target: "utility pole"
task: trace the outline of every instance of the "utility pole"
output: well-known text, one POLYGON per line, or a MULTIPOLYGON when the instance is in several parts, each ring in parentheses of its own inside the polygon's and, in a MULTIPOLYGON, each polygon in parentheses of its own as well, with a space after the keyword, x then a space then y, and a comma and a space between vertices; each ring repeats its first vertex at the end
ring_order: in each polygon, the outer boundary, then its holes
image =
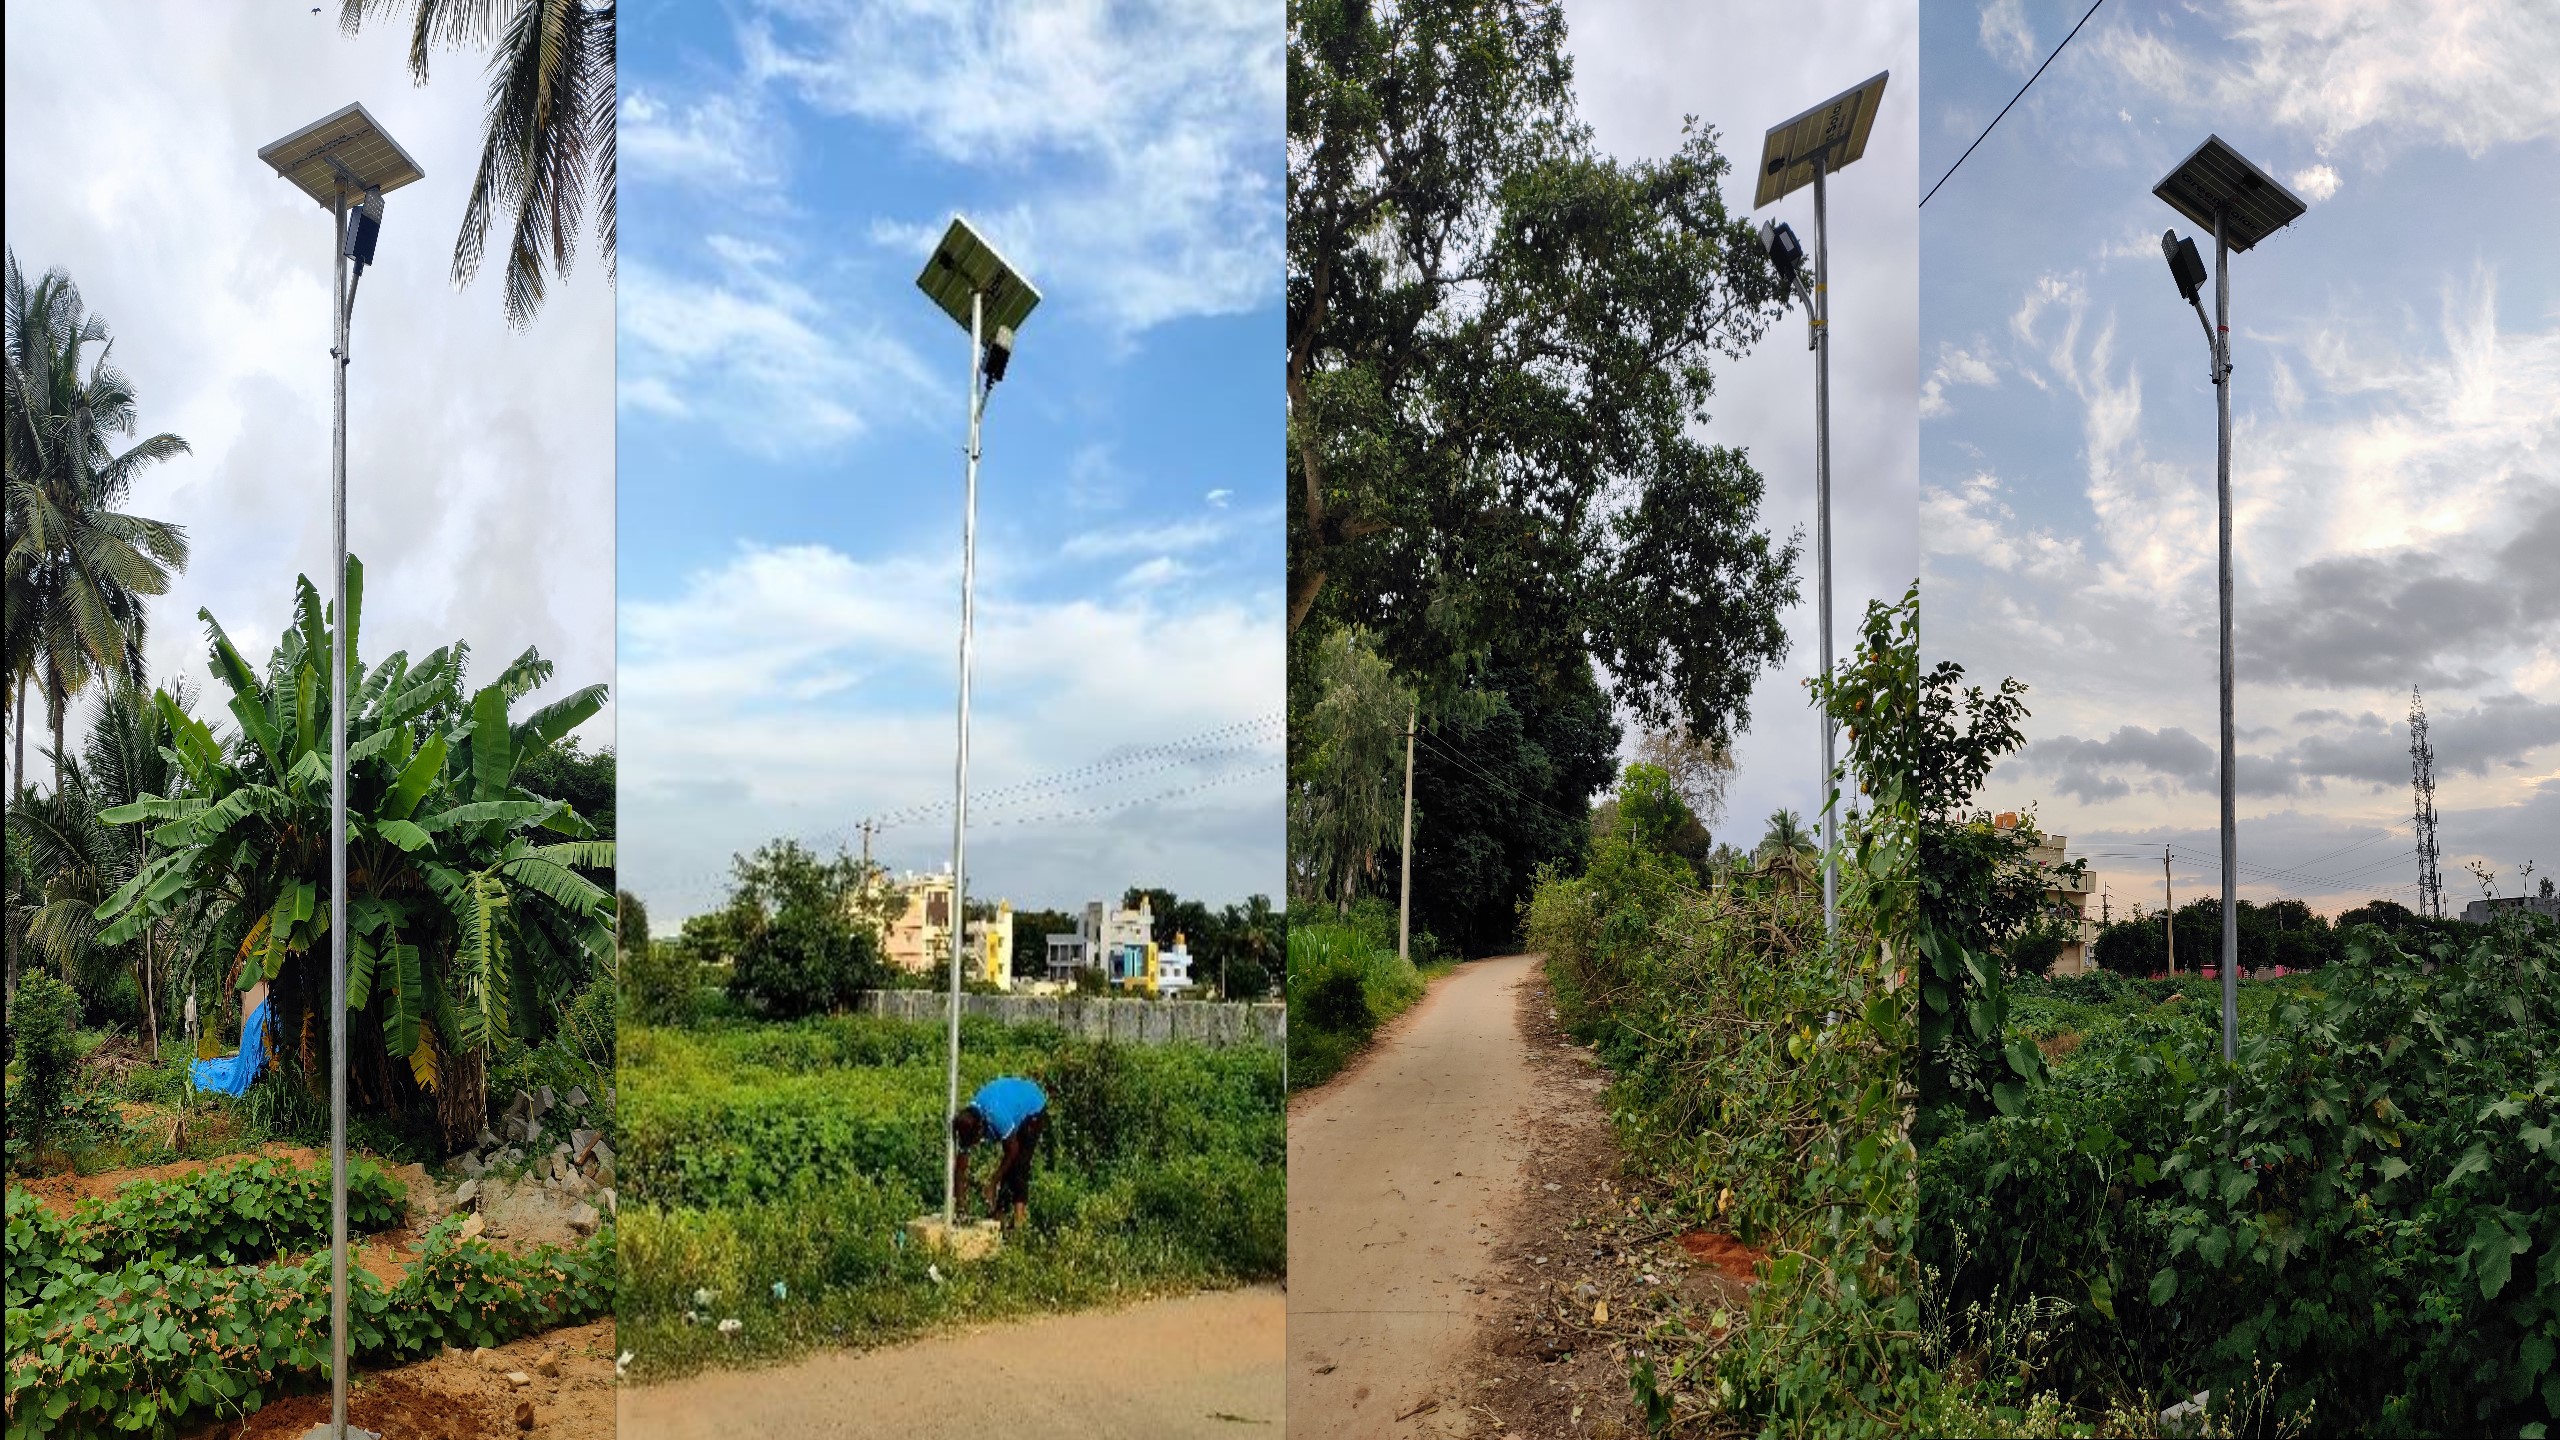
POLYGON ((1398 953, 1400 962, 1409 963, 1412 818, 1415 732, 1418 724, 1418 696, 1409 714, 1402 834, 1400 850, 1400 891, 1398 953))
POLYGON ((2170 846, 2164 845, 2163 863, 2164 875, 2164 925, 2166 936, 2169 974, 2173 976, 2177 973, 2175 958, 2174 918, 2175 910, 2172 890, 2170 846))
POLYGON ((857 824, 862 837, 862 874, 867 878, 871 872, 872 854, 872 837, 878 827, 875 820, 867 818, 857 824))

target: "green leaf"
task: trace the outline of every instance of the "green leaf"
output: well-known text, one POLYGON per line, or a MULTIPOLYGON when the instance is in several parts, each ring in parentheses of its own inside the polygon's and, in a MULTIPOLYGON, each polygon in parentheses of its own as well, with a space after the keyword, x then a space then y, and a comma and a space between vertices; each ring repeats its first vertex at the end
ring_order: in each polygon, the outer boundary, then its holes
POLYGON ((435 735, 419 748, 402 770, 382 804, 378 813, 386 820, 406 820, 411 816, 441 771, 447 748, 443 735, 435 735))
POLYGON ((434 842, 432 836, 418 825, 406 820, 383 820, 375 826, 376 833, 406 853, 414 853, 431 848, 434 842))
POLYGON ((2027 1105, 2027 1092, 2023 1085, 2013 1082, 2002 1081, 1992 1085, 1991 1090, 1995 1106, 2003 1116, 2015 1117, 2023 1113, 2027 1105))
POLYGON ((510 787, 515 763, 513 737, 507 721, 508 694, 499 684, 483 688, 472 698, 473 800, 493 803, 506 795, 510 787))
POLYGON ((2155 1307, 2165 1305, 2177 1292, 2179 1282, 2177 1272, 2172 1268, 2164 1267, 2155 1274, 2150 1285, 2150 1302, 2155 1307))
POLYGON ((539 821, 550 813, 559 802, 503 800, 475 801, 453 806, 422 819, 419 824, 430 833, 441 833, 456 827, 470 827, 493 821, 511 824, 539 821))
POLYGON ((600 711, 608 693, 605 684, 594 684, 539 709, 512 730, 512 739, 516 754, 521 756, 548 749, 569 732, 600 711))

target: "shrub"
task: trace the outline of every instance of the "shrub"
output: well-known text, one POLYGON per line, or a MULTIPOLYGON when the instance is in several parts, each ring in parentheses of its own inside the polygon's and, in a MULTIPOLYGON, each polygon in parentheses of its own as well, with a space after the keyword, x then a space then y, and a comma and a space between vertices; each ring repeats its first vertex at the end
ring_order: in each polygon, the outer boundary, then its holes
POLYGON ((654 1025, 687 1025, 697 1020, 697 1002, 703 983, 703 968, 694 946, 682 940, 643 939, 622 953, 622 995, 626 1013, 639 1023, 654 1025))
POLYGON ((71 1092, 77 1058, 76 1032, 80 1003, 74 989, 49 973, 31 970, 21 977, 9 1022, 13 1070, 7 1097, 7 1117, 12 1154, 29 1159, 52 1137, 71 1092))

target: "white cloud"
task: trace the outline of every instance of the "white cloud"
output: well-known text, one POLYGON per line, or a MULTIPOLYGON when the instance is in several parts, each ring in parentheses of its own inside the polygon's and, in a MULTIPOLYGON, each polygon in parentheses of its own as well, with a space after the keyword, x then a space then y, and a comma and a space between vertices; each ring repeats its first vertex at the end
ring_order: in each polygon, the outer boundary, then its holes
POLYGON ((634 85, 619 96, 617 151, 633 178, 660 178, 711 188, 747 188, 769 186, 778 181, 781 167, 772 142, 771 121, 753 97, 710 92, 681 102, 662 100, 649 87, 634 85))
POLYGON ((2542 5, 2502 0, 2239 0, 2218 10, 2221 44, 2184 47, 2160 32, 2129 23, 2105 27, 2097 47, 2138 84, 2174 100, 2243 110, 2305 133, 2323 155, 2353 147, 2380 158, 2424 142, 2446 144, 2476 157, 2493 145, 2560 136, 2560 90, 2549 82, 2560 69, 2560 28, 2542 5))
POLYGON ((2296 171, 2291 176, 2291 186, 2301 198, 2313 204, 2319 204, 2332 198, 2340 188, 2341 178, 2334 168, 2322 162, 2296 171))
POLYGON ((1990 360, 1975 350, 1959 347, 1949 342, 1941 342, 1937 361, 1922 388, 1918 414, 1925 419, 1950 413, 1951 407, 1943 396, 1948 385, 1996 387, 1999 381, 1997 372, 1990 360))
POLYGON ((1105 6, 1085 0, 1044 0, 997 6, 966 0, 906 0, 866 6, 814 1, 770 8, 749 22, 743 36, 752 83, 786 87, 819 109, 891 127, 947 162, 1003 177, 1024 198, 1007 211, 976 216, 1018 262, 1038 274, 1055 300, 1098 314, 1125 334, 1186 316, 1240 313, 1265 303, 1281 261, 1283 39, 1278 9, 1257 0, 1105 6))
POLYGON ((1062 553, 1069 558, 1085 559, 1194 550, 1219 542, 1231 532, 1231 527, 1221 520, 1202 518, 1148 526, 1120 527, 1084 531, 1071 536, 1062 547, 1062 553))
MULTIPOLYGON (((715 903, 728 856, 780 833, 838 840, 856 817, 936 802, 948 795, 957 562, 906 556, 861 562, 824 546, 743 547, 721 566, 691 576, 674 596, 623 604, 625 883, 678 916, 715 903)), ((1113 597, 1050 602, 983 589, 978 599, 972 737, 973 794, 1086 765, 1109 754, 1277 714, 1286 703, 1277 597, 1203 603, 1135 587, 1113 597)), ((1145 806, 1102 820, 972 827, 972 891, 1044 904, 1135 883, 1163 883, 1183 893, 1234 889, 1236 875, 1277 894, 1279 787, 1267 780, 1215 787, 1187 799, 1179 849, 1162 842, 1145 806)), ((928 827, 890 832, 883 857, 902 866, 937 863, 949 833, 928 827)), ((1077 807, 1160 794, 1167 777, 1151 775, 1077 794, 1077 807)), ((1231 765, 1266 765, 1278 753, 1277 723, 1258 741, 1271 755, 1235 757, 1231 765)))
POLYGON ((2033 32, 2025 17, 2023 0, 1987 0, 1980 9, 1979 36, 1984 52, 2008 69, 2022 74, 2030 72, 2037 60, 2037 49, 2033 32))
POLYGON ((877 325, 854 318, 790 274, 772 245, 716 233, 704 240, 708 273, 687 274, 635 260, 624 262, 621 276, 619 402, 625 407, 714 424, 742 448, 766 456, 835 444, 862 432, 878 413, 915 404, 930 391, 919 357, 877 325))

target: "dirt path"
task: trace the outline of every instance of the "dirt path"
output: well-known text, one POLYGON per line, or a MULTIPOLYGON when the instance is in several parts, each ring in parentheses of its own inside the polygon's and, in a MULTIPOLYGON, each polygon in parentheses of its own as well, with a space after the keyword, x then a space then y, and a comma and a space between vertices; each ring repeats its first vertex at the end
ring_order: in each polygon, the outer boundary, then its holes
POLYGON ((876 1351, 826 1354, 771 1368, 710 1374, 621 1392, 618 1440, 691 1440, 750 1435, 766 1440, 872 1434, 915 1440, 987 1440, 987 1436, 1242 1437, 1280 1433, 1284 1320, 1281 1291, 1265 1286, 993 1326, 876 1351))
POLYGON ((1493 1312, 1482 1281, 1503 1218, 1516 1201, 1526 1138, 1522 1124, 1534 1085, 1515 1020, 1516 988, 1534 971, 1535 957, 1517 956, 1470 963, 1440 982, 1351 1069, 1292 1108, 1289 1127, 1288 1419, 1292 1437, 1395 1437, 1467 1433, 1467 1411, 1445 1403, 1472 1353, 1475 1328, 1493 1312))
MULTIPOLYGON (((451 1351, 396 1368, 356 1373, 349 1394, 349 1424, 402 1440, 487 1440, 528 1435, 538 1440, 615 1440, 616 1390, 613 1374, 614 1322, 608 1318, 517 1340, 486 1351, 451 1351)), ((190 1431, 191 1440, 295 1440, 328 1419, 329 1398, 325 1389, 275 1399, 251 1416, 199 1426, 190 1431)))

